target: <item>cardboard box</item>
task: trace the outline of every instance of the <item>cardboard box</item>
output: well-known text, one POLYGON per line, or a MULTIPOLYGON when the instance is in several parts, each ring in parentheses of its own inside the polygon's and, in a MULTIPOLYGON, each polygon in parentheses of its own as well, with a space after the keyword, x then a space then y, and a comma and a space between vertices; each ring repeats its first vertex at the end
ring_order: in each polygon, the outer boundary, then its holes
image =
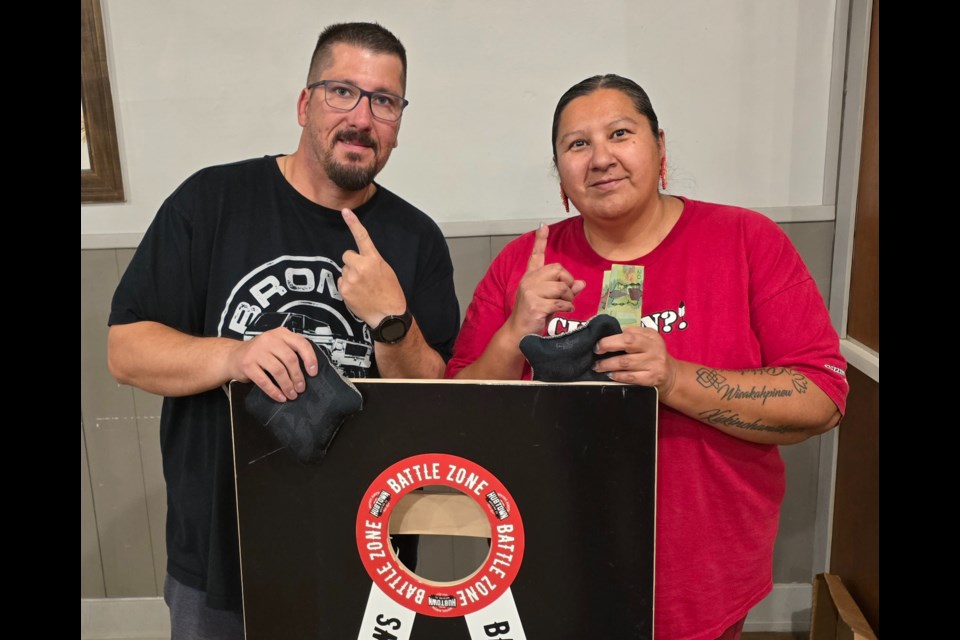
POLYGON ((813 608, 810 640, 877 640, 877 637, 865 619, 860 609, 839 577, 831 574, 818 574, 815 579, 813 587, 813 608))

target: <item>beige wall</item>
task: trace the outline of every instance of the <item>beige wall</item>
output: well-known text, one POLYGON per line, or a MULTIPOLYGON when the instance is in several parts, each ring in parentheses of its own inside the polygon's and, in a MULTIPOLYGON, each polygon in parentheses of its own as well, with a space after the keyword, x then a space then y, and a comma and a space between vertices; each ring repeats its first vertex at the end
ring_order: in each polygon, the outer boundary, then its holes
POLYGON ((555 0, 549 4, 510 1, 405 3, 388 0, 345 1, 285 0, 281 2, 101 0, 110 80, 113 93, 126 202, 81 205, 81 235, 143 233, 157 207, 172 189, 200 167, 291 150, 300 134, 294 110, 319 30, 334 21, 377 20, 406 44, 410 71, 405 94, 412 104, 403 115, 399 146, 378 180, 444 224, 466 221, 507 221, 560 212, 556 181, 550 164, 549 125, 558 97, 571 84, 596 74, 615 72, 634 79, 648 90, 668 139, 671 192, 703 200, 748 206, 797 207, 832 204, 835 179, 830 162, 834 141, 829 119, 838 115, 830 103, 834 60, 843 59, 846 48, 833 42, 838 0, 725 1, 600 0, 584 12, 582 0, 555 0))
MULTIPOLYGON (((165 568, 164 525, 166 506, 159 445, 160 398, 117 384, 108 373, 106 363, 106 326, 111 296, 134 251, 130 249, 81 250, 81 598, 160 596, 165 568)), ((813 577, 814 537, 816 526, 816 498, 820 480, 819 455, 820 440, 816 438, 781 450, 787 466, 787 489, 776 550, 774 577, 776 583, 811 582, 813 577)), ((454 264, 456 289, 462 314, 490 261, 512 237, 506 236, 448 238, 454 264)), ((825 298, 828 294, 834 229, 832 222, 782 224, 804 257, 825 298)))

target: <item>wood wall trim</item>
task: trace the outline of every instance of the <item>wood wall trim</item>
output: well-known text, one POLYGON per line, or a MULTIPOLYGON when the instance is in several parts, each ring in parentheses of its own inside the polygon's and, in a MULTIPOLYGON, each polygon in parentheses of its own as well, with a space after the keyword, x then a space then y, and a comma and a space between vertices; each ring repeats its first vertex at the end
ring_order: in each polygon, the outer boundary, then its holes
POLYGON ((851 272, 847 335, 879 353, 879 0, 874 0, 869 51, 861 149, 861 155, 851 272))

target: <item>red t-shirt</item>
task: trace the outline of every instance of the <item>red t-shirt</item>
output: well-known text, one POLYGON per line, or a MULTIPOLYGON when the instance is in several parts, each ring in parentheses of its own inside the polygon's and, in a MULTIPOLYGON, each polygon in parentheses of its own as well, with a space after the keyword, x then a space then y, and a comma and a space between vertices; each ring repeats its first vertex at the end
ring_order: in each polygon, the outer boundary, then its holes
MULTIPOLYGON (((623 264, 644 265, 643 324, 659 331, 672 357, 721 369, 788 367, 802 372, 844 411, 848 387, 837 335, 815 283, 789 239, 775 223, 754 211, 684 199, 684 213, 665 239, 649 254, 623 264)), ((748 443, 661 405, 658 456, 655 633, 660 640, 713 640, 772 590, 772 559, 786 477, 777 446, 748 443)), ((533 231, 509 243, 495 259, 475 291, 447 369, 449 377, 478 358, 510 314, 534 241, 533 231)), ((556 314, 544 334, 559 335, 597 314, 603 275, 612 263, 596 254, 585 239, 581 217, 574 217, 550 226, 545 263, 559 262, 575 277, 588 283, 574 301, 575 312, 556 314)))

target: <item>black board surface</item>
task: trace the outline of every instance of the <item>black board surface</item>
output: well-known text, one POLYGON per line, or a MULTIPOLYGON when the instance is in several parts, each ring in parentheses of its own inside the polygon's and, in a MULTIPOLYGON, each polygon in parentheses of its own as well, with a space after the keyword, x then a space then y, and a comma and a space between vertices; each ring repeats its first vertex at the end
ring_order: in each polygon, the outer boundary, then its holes
MULTIPOLYGON (((326 457, 317 464, 301 464, 243 409, 251 384, 230 384, 246 629, 248 640, 376 637, 360 627, 373 583, 358 550, 358 514, 369 506, 371 482, 399 461, 428 453, 461 457, 490 472, 512 497, 513 507, 522 517, 524 552, 510 587, 526 638, 652 638, 657 431, 657 395, 653 388, 606 384, 473 383, 385 381, 354 381, 364 398, 364 409, 344 423, 326 457)), ((463 619, 449 615, 417 615, 410 637, 416 640, 471 638, 463 619)))

